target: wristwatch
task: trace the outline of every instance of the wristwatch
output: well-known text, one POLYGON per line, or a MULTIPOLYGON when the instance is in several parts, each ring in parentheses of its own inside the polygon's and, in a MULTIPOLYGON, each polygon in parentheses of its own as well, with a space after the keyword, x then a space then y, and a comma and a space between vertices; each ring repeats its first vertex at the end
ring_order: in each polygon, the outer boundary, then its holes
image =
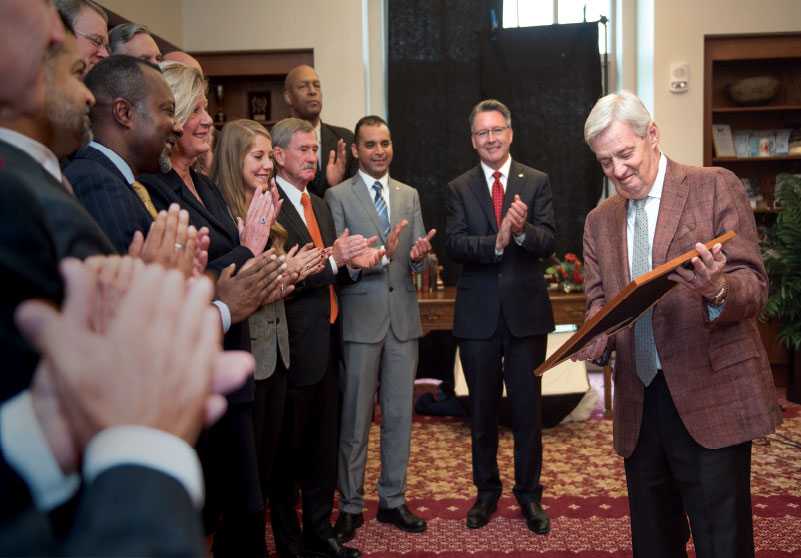
POLYGON ((708 304, 714 306, 718 306, 722 304, 725 300, 728 293, 729 285, 728 281, 725 274, 723 274, 724 284, 718 293, 712 298, 704 297, 708 304))

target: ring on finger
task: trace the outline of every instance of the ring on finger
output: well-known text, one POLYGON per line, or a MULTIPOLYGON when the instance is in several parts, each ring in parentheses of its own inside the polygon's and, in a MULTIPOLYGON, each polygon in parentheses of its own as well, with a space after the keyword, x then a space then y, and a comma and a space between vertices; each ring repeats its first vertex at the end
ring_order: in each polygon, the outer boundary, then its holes
POLYGON ((267 218, 263 217, 260 220, 261 225, 266 223, 266 219, 267 218))
POLYGON ((177 242, 175 242, 174 245, 175 248, 180 250, 181 248, 182 250, 183 246, 181 243, 177 242))
POLYGON ((690 282, 695 282, 697 280, 697 276, 698 277, 696 272, 693 272, 693 276, 690 280, 690 282))

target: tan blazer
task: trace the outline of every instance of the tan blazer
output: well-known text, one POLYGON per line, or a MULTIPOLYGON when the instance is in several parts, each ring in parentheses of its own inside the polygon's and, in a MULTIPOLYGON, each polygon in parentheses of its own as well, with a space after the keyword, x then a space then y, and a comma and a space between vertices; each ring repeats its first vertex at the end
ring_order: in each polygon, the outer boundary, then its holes
MULTIPOLYGON (((735 445, 772 432, 782 422, 769 362, 757 330, 756 319, 767 298, 768 285, 760 254, 754 218, 743 186, 735 174, 720 168, 700 168, 681 165, 668 159, 668 163, 651 255, 655 267, 694 248, 696 242, 706 242, 730 230, 738 234, 722 247, 727 259, 725 271, 730 286, 722 314, 713 322, 709 322, 706 302, 680 285, 655 306, 653 316, 654 337, 666 382, 677 410, 691 436, 702 446, 713 449, 735 445)), ((594 210, 586 218, 584 235, 587 311, 588 317, 630 283, 626 231, 627 200, 615 194, 594 210)), ((614 416, 614 447, 621 456, 629 457, 636 446, 642 415, 644 388, 635 371, 633 328, 627 328, 612 340, 616 350, 614 416)))
POLYGON ((262 307, 249 317, 251 351, 256 361, 256 366, 254 370, 254 376, 256 380, 263 380, 269 378, 275 370, 277 355, 279 351, 285 368, 289 370, 290 358, 288 332, 283 299, 262 307))

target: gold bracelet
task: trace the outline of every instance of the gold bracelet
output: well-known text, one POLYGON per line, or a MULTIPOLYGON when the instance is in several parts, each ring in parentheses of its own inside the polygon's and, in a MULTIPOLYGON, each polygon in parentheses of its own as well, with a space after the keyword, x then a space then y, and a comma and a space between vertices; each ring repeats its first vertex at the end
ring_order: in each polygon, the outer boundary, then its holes
POLYGON ((714 306, 718 306, 722 304, 726 298, 728 293, 729 285, 726 275, 723 275, 724 281, 724 285, 716 295, 711 299, 704 297, 708 304, 714 306))

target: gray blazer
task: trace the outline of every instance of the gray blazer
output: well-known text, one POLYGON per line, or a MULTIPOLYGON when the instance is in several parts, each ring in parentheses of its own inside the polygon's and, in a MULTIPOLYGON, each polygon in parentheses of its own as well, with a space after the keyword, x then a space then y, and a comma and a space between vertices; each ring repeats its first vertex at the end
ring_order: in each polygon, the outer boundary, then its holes
MULTIPOLYGON (((342 287, 339 292, 342 310, 344 341, 374 343, 384 338, 390 326, 397 338, 403 341, 420 337, 422 333, 415 286, 412 280, 409 253, 416 239, 425 235, 418 193, 414 188, 390 178, 388 182, 391 226, 404 219, 409 222, 400 235, 398 246, 388 266, 379 265, 362 273, 360 280, 354 284, 342 287)), ((348 227, 350 234, 360 234, 366 237, 378 236, 377 246, 385 245, 386 239, 374 203, 359 173, 325 192, 325 198, 331 210, 338 236, 348 227)))
POLYGON ((279 350, 285 369, 289 369, 290 359, 288 331, 283 300, 279 300, 274 303, 263 306, 248 318, 250 328, 251 351, 256 361, 254 376, 256 380, 263 380, 269 378, 275 371, 277 354, 279 350))

